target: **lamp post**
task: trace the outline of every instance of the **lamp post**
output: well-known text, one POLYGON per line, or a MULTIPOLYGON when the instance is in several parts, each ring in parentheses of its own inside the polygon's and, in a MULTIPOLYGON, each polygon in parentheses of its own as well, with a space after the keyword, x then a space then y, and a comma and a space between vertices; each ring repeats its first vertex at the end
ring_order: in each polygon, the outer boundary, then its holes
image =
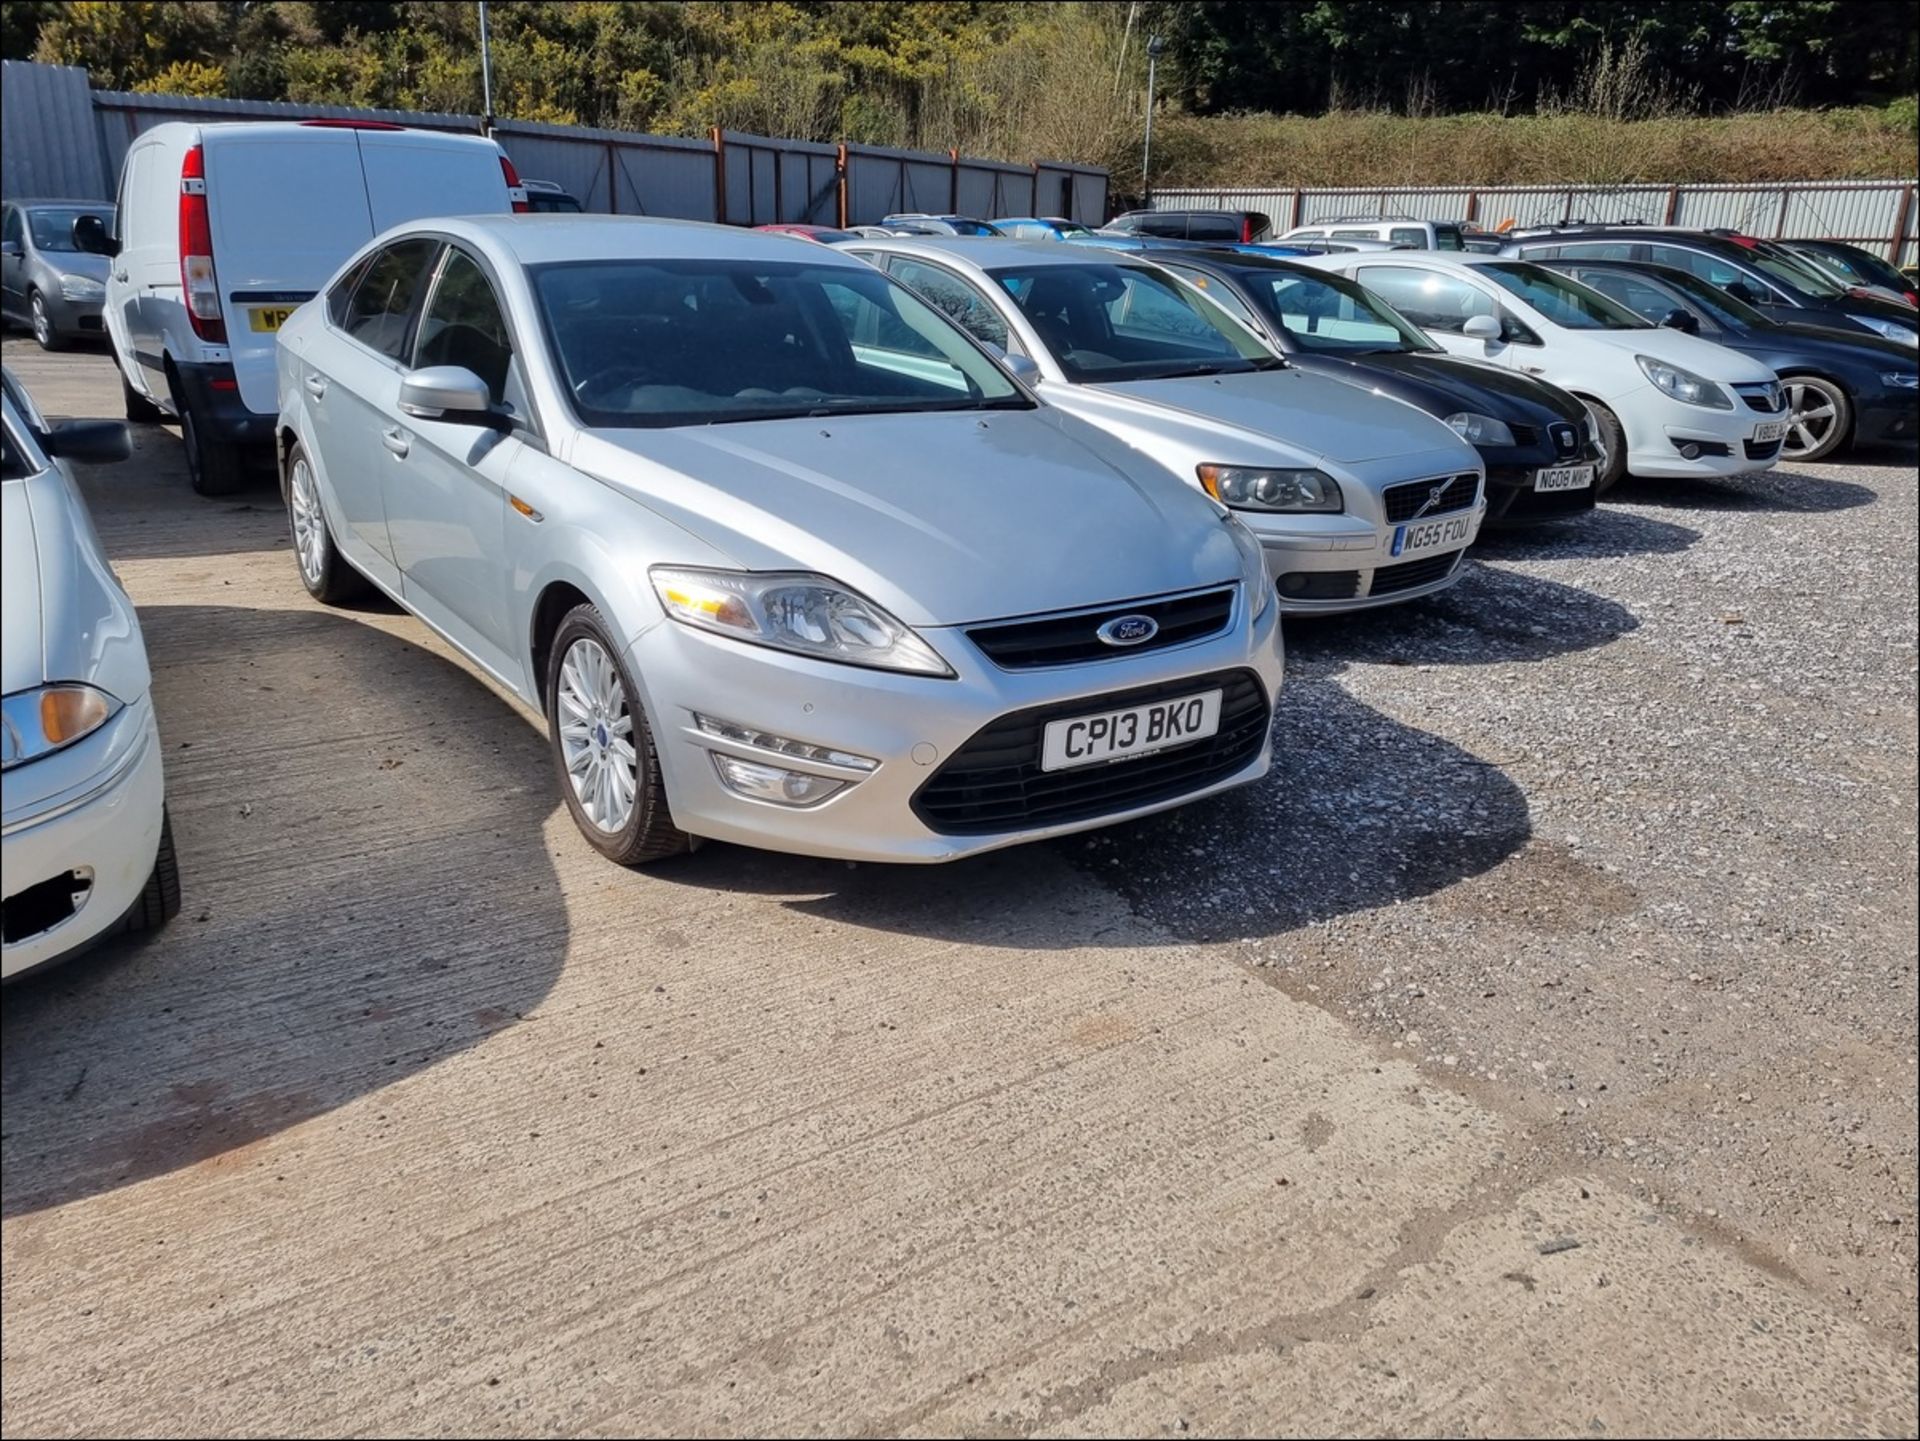
POLYGON ((493 122, 490 51, 486 0, 477 0, 480 50, 483 86, 483 131, 491 133, 493 122))
POLYGON ((1152 203, 1150 172, 1152 129, 1156 82, 1157 60, 1164 50, 1164 40, 1158 35, 1152 35, 1148 41, 1149 74, 1142 170, 1143 203, 1150 208, 1152 203))

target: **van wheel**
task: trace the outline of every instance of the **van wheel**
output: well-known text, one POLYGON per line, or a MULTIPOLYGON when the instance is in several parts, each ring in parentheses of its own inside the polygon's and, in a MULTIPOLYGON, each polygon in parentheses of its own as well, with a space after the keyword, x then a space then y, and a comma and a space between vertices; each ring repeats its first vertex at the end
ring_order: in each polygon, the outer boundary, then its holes
POLYGON ((180 403, 179 411, 191 485, 196 493, 208 497, 230 496, 244 487, 247 478, 243 455, 238 447, 210 441, 201 436, 192 407, 180 403))
POLYGON ((305 589, 323 604, 336 605, 362 597, 368 592, 371 584, 342 557, 333 542, 320 501, 316 478, 302 446, 296 443, 289 452, 286 463, 286 491, 290 528, 299 572, 305 589))
POLYGON ((673 824, 655 744, 634 683, 595 606, 583 603, 568 613, 556 633, 549 654, 546 691, 550 738, 557 777, 567 806, 583 835, 597 851, 620 864, 634 867, 692 850, 692 839, 673 824))
POLYGON ((29 303, 31 327, 35 340, 46 351, 57 351, 65 348, 65 342, 54 329, 43 298, 37 290, 29 294, 29 303))
POLYGON ((128 422, 140 424, 158 424, 166 418, 165 412, 151 400, 136 390, 122 372, 120 376, 125 416, 128 422))
POLYGON ((163 809, 163 824, 155 865, 140 895, 121 923, 124 933, 138 933, 155 930, 178 913, 181 903, 180 877, 169 817, 163 809))

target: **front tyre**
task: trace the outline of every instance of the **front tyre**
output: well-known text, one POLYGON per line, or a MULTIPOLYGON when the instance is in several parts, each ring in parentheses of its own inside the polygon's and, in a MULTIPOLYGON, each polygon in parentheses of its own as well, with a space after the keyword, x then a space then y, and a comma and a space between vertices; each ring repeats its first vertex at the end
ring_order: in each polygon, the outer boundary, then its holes
POLYGON ((1595 489, 1596 499, 1615 486, 1626 475, 1627 461, 1627 444, 1623 428, 1614 413, 1606 406, 1594 401, 1585 402, 1593 419, 1599 442, 1606 454, 1605 462, 1598 476, 1595 489))
POLYGON ((1851 404, 1844 390, 1834 382, 1821 377, 1797 375, 1783 379, 1782 388, 1788 412, 1788 428, 1780 454, 1781 460, 1799 462, 1818 461, 1834 452, 1846 441, 1852 425, 1851 404))
POLYGON ((33 291, 29 298, 30 321, 33 336, 42 349, 49 351, 57 351, 64 348, 65 342, 54 327, 43 297, 38 291, 33 291))
POLYGON ((632 679, 596 607, 583 603, 567 613, 549 650, 546 687, 550 739, 561 792, 578 827, 594 849, 623 866, 642 865, 689 851, 692 839, 673 824, 654 741, 632 679))
POLYGON ((162 830, 154 867, 140 895, 121 922, 122 933, 135 934, 156 930, 179 912, 181 901, 180 878, 169 816, 163 811, 162 830))
POLYGON ((302 444, 294 444, 287 455, 287 502, 292 542, 301 579, 309 594, 326 605, 337 605, 360 598, 368 592, 370 583, 342 557, 332 540, 320 500, 317 480, 302 444))

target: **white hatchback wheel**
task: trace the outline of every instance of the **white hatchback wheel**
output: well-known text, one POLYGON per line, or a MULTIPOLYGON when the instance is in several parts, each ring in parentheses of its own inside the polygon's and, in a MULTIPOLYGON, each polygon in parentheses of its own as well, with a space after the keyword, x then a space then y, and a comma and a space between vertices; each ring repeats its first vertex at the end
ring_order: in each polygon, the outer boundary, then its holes
POLYGON ((596 829, 612 835, 624 830, 631 819, 638 787, 638 757, 633 742, 633 719, 625 689, 611 657, 596 640, 584 636, 574 641, 562 660, 556 698, 556 721, 566 774, 581 812, 596 829))
POLYGON ((300 571, 309 588, 317 590, 322 584, 328 541, 324 519, 310 465, 303 453, 294 459, 289 479, 289 495, 292 526, 300 571))

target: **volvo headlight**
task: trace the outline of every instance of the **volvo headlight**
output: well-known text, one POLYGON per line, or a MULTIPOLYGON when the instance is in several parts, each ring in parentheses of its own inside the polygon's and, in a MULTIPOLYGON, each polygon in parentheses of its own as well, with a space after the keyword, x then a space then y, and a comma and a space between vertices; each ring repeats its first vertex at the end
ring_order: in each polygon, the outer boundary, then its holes
POLYGON ((54 684, 6 696, 0 703, 0 769, 6 769, 56 751, 97 731, 122 707, 116 699, 95 687, 79 684, 54 684))
POLYGON ((1470 444, 1477 446, 1513 446, 1516 442, 1509 426, 1495 418, 1475 413, 1462 412, 1446 416, 1445 423, 1470 444))
POLYGON ((824 576, 794 572, 750 572, 658 566, 649 571, 650 580, 668 616, 682 623, 744 641, 826 660, 882 669, 948 677, 955 673, 924 640, 878 605, 824 576))
POLYGON ((1913 328, 1881 317, 1851 314, 1847 317, 1857 324, 1885 338, 1910 346, 1920 347, 1920 333, 1913 328))
POLYGON ((1274 587, 1268 573, 1263 549, 1258 539, 1248 527, 1236 517, 1228 515, 1222 518, 1239 552, 1242 568, 1242 577, 1248 597, 1250 622, 1258 622, 1273 597, 1274 587))
POLYGON ((61 293, 66 300, 72 302, 83 302, 104 299, 105 289, 103 282, 94 278, 78 275, 62 275, 60 282, 61 293))
POLYGON ((1229 507, 1254 511, 1308 513, 1340 512, 1344 506, 1338 483, 1321 471, 1310 469, 1262 468, 1203 463, 1197 467, 1198 478, 1209 495, 1229 507))
POLYGON ((1732 398, 1720 385, 1685 369, 1649 356, 1640 355, 1635 357, 1640 368, 1657 389, 1682 402, 1709 408, 1732 410, 1732 398))

